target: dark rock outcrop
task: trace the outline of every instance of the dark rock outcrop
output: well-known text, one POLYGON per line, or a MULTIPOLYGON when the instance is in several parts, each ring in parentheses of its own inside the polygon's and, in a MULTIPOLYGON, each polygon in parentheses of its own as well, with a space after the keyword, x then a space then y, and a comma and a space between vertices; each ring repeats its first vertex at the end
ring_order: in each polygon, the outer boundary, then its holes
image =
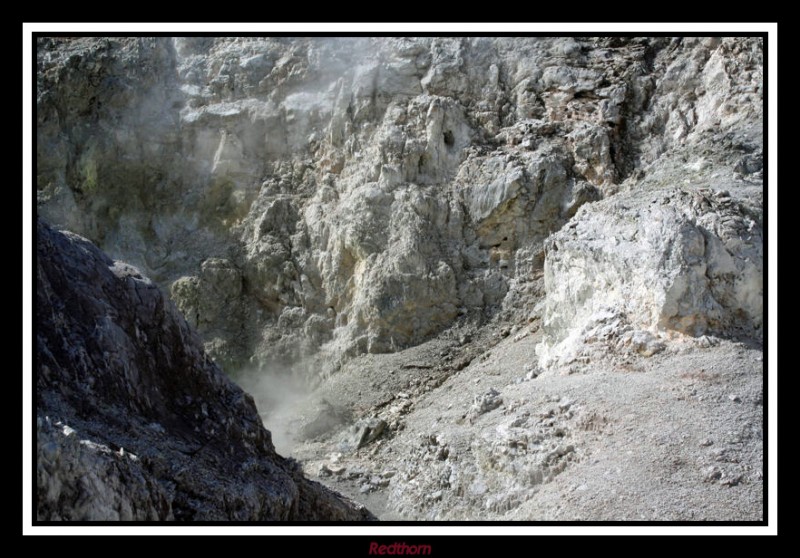
POLYGON ((134 267, 111 259, 89 241, 72 233, 55 231, 40 221, 37 227, 37 473, 36 500, 38 520, 235 520, 250 521, 293 520, 372 520, 369 511, 305 477, 297 464, 276 454, 269 432, 263 427, 252 398, 231 382, 204 352, 201 341, 159 288, 134 267))

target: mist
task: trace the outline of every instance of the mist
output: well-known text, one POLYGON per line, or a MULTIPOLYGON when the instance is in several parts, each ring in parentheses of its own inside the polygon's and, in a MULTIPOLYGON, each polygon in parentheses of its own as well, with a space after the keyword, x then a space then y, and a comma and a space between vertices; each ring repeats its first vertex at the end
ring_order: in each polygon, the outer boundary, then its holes
POLYGON ((253 396, 260 416, 264 425, 272 434, 272 439, 277 452, 282 455, 291 455, 298 441, 297 434, 313 401, 313 389, 305 379, 287 369, 271 368, 252 368, 240 370, 231 375, 241 388, 253 396))

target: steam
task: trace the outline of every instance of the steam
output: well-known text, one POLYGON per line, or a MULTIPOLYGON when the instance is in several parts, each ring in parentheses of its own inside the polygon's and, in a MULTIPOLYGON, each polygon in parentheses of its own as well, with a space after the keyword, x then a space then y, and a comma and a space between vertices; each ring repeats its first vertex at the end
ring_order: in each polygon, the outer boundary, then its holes
MULTIPOLYGON (((374 104, 387 103, 388 93, 379 98, 376 92, 394 84, 393 79, 407 71, 424 72, 413 64, 414 55, 429 50, 403 38, 323 37, 293 39, 273 38, 218 40, 205 37, 183 37, 173 39, 176 68, 177 94, 182 102, 161 103, 176 113, 171 116, 196 132, 190 135, 192 159, 184 163, 187 183, 196 185, 199 207, 210 212, 222 207, 236 217, 261 208, 250 201, 266 176, 272 178, 271 162, 295 157, 323 157, 327 142, 339 146, 352 132, 346 123, 348 111, 369 111, 374 104), (231 183, 231 190, 204 197, 204 188, 211 183, 231 183), (397 49, 412 61, 399 70, 390 64, 397 49), (212 49, 219 60, 223 51, 229 54, 222 68, 208 63, 212 49), (284 74, 290 70, 296 74, 291 80, 284 74), (388 80, 383 88, 380 79, 388 80)), ((327 435, 350 418, 346 411, 321 399, 308 383, 311 376, 302 362, 284 366, 264 366, 232 371, 231 376, 254 398, 263 423, 270 430, 278 453, 292 454, 299 441, 327 435)), ((181 227, 180 221, 165 222, 166 238, 180 235, 180 244, 194 245, 197 232, 181 227)), ((243 318, 224 311, 204 317, 209 329, 224 327, 243 318)), ((201 283, 210 293, 226 286, 201 283)), ((199 315, 196 308, 181 308, 188 315, 199 315)), ((204 253, 200 246, 187 253, 204 253)), ((278 314, 273 308, 260 308, 266 312, 278 314)))
POLYGON ((241 388, 253 396, 260 416, 265 427, 271 431, 273 442, 278 453, 285 456, 292 454, 298 441, 298 432, 312 401, 312 387, 298 375, 286 370, 255 368, 240 371, 233 376, 241 388))

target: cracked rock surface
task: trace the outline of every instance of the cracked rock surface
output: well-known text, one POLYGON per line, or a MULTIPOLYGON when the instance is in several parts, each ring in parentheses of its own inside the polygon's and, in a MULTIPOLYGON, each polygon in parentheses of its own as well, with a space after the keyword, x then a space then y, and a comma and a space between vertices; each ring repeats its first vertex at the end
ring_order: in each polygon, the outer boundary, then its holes
MULTIPOLYGON (((122 263, 107 264, 140 295, 160 285, 187 322, 210 358, 250 392, 281 453, 292 455, 311 476, 351 496, 384 519, 757 520, 763 511, 763 39, 750 37, 92 38, 42 37, 37 44, 37 210, 43 221, 84 236, 122 263)), ((76 362, 107 361, 123 379, 143 371, 94 340, 76 362)), ((139 413, 181 404, 165 392, 141 394, 135 382, 129 385, 139 413)), ((162 509, 175 487, 143 482, 129 486, 149 502, 143 509, 162 509)), ((230 431, 192 404, 199 435, 228 437, 230 431)), ((43 440, 82 429, 60 417, 38 425, 43 440)), ((170 305, 133 298, 135 310, 160 319, 170 305)), ((232 492, 227 509, 278 506, 232 492)), ((129 469, 134 463, 108 444, 94 454, 129 469)), ((149 344, 161 334, 138 326, 123 330, 127 338, 149 344)), ((118 344, 123 334, 98 310, 97 329, 118 344)), ((95 389, 64 381, 57 390, 95 389)), ((234 432, 236 442, 256 444, 234 432)))
POLYGON ((251 396, 232 383, 206 355, 196 335, 158 287, 132 266, 110 259, 87 240, 73 234, 57 232, 40 222, 37 229, 37 412, 36 435, 37 459, 37 519, 49 521, 142 520, 326 521, 369 520, 372 514, 357 504, 305 477, 299 464, 276 454, 269 432, 262 425, 251 396))

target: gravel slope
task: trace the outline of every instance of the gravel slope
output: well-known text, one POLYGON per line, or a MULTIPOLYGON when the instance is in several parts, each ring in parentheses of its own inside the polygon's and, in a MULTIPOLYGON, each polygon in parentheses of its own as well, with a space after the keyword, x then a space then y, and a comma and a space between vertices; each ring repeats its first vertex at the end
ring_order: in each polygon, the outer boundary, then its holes
POLYGON ((458 330, 418 347, 390 355, 370 355, 354 360, 347 369, 319 387, 285 422, 293 430, 315 416, 316 402, 323 398, 360 416, 375 416, 385 419, 389 427, 382 437, 355 452, 342 451, 341 441, 349 436, 346 424, 317 439, 297 443, 290 451, 302 461, 307 473, 361 501, 384 520, 638 520, 691 521, 710 520, 759 521, 763 510, 762 351, 745 343, 707 337, 676 340, 662 354, 598 359, 586 373, 564 375, 548 373, 526 380, 536 371, 536 346, 541 336, 525 327, 503 339, 477 336, 469 345, 458 346, 458 330), (475 415, 474 401, 494 388, 502 402, 497 408, 475 415), (480 353, 461 371, 448 370, 443 358, 455 359, 467 351, 480 353))

